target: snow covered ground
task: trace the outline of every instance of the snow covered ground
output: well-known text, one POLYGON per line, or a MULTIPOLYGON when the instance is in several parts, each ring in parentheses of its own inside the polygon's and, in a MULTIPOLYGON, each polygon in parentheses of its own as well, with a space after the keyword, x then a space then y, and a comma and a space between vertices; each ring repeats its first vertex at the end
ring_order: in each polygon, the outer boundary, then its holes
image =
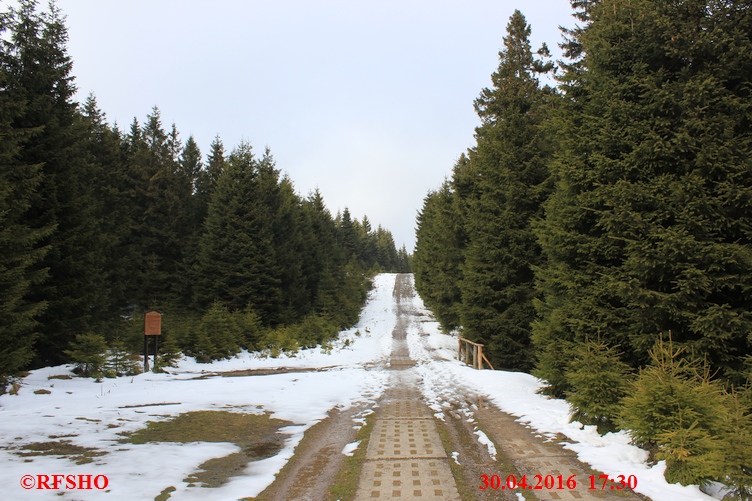
POLYGON ((283 449, 274 457, 252 463, 246 470, 247 475, 234 478, 224 486, 211 491, 210 499, 224 500, 256 495, 271 483, 309 427, 326 417, 328 411, 335 407, 346 408, 358 403, 373 404, 383 391, 387 376, 381 363, 389 357, 395 320, 392 295, 396 275, 379 275, 357 326, 342 333, 330 354, 318 349, 300 351, 295 357, 263 358, 245 352, 234 359, 199 365, 191 359, 183 360, 168 374, 149 373, 94 382, 93 378, 49 379, 50 376, 70 374, 71 366, 58 366, 36 370, 23 380, 19 395, 0 395, 0 498, 18 500, 52 499, 65 500, 82 499, 139 500, 152 499, 168 486, 176 486, 170 498, 180 500, 207 499, 207 489, 188 486, 183 480, 209 458, 226 456, 239 449, 230 443, 199 443, 121 444, 119 434, 144 428, 147 421, 161 421, 188 411, 213 410, 252 413, 271 412, 271 417, 290 421, 296 425, 282 430, 288 435, 283 449), (106 490, 70 491, 61 496, 57 490, 24 490, 21 485, 23 475, 54 475, 106 475, 110 482, 106 490), (55 456, 20 457, 8 448, 36 442, 48 442, 69 439, 73 444, 109 452, 82 466, 55 456), (294 368, 325 368, 321 371, 246 377, 221 377, 195 378, 215 372, 279 367, 294 368), (48 390, 50 394, 34 394, 38 390, 48 390))
MULTIPOLYGON (((17 500, 56 499, 60 500, 89 499, 131 500, 152 499, 169 485, 178 488, 169 499, 186 500, 205 498, 226 500, 255 495, 266 487, 289 458, 304 432, 335 407, 345 408, 360 403, 373 404, 383 392, 388 376, 383 368, 391 350, 391 335, 396 322, 392 293, 396 275, 377 275, 374 288, 357 326, 343 333, 330 353, 317 349, 300 351, 295 357, 262 358, 246 352, 233 359, 203 365, 185 359, 169 374, 144 374, 95 382, 91 379, 48 379, 55 375, 70 374, 70 365, 35 370, 25 379, 18 395, 0 395, 0 498, 17 500), (165 420, 182 413, 200 410, 222 410, 251 413, 270 412, 272 417, 295 423, 282 431, 288 435, 284 448, 274 457, 250 464, 243 477, 232 478, 227 484, 210 492, 182 481, 209 458, 225 456, 237 450, 235 444, 201 443, 120 444, 118 434, 143 428, 147 421, 165 420), (106 491, 72 491, 24 490, 21 485, 24 475, 106 475, 110 481, 106 491), (11 448, 35 442, 45 442, 69 439, 73 444, 109 452, 82 466, 56 456, 19 457, 11 448), (324 368, 320 371, 245 377, 210 377, 213 372, 277 367, 298 368, 324 368), (33 394, 37 390, 48 390, 50 394, 33 394)), ((471 388, 543 435, 562 434, 570 438, 567 447, 576 452, 581 460, 610 475, 637 475, 639 491, 656 501, 693 500, 713 500, 695 487, 670 486, 663 477, 664 463, 649 467, 645 462, 648 453, 630 445, 628 436, 622 432, 600 437, 593 427, 570 423, 567 403, 536 394, 542 383, 528 374, 493 371, 475 371, 456 360, 457 339, 441 333, 418 297, 409 306, 425 314, 408 329, 408 345, 422 379, 424 396, 440 418, 447 403, 471 388)), ((494 444, 478 429, 479 440, 486 440, 490 451, 494 444)), ((473 408, 464 408, 465 414, 472 420, 473 408)), ((342 452, 351 453, 355 443, 342 452)))

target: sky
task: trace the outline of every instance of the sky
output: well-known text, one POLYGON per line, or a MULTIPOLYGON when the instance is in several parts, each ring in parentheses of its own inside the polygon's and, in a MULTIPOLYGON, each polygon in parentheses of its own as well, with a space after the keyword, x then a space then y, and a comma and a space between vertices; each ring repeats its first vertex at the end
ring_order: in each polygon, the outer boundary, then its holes
POLYGON ((267 0, 131 0, 124 2, 93 0, 57 0, 57 4, 67 17, 68 43, 80 103, 92 92, 109 121, 127 130, 135 116, 141 123, 156 105, 166 129, 175 123, 183 142, 192 134, 205 156, 217 134, 228 152, 242 140, 250 142, 259 155, 269 146, 279 168, 290 177, 303 197, 318 187, 333 214, 347 207, 357 219, 366 214, 374 228, 379 224, 392 232, 398 247, 414 248, 415 218, 428 192, 439 187, 460 155, 474 144, 473 130, 479 123, 472 104, 495 70, 509 18, 518 7, 531 25, 533 49, 545 42, 556 56, 561 38, 559 26, 573 26, 569 0, 376 0, 267 0))

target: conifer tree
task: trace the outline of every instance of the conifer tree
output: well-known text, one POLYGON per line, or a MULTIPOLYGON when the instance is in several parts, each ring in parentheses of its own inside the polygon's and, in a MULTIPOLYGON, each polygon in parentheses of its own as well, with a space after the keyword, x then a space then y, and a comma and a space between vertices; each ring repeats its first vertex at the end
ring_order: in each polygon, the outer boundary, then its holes
POLYGON ((80 374, 85 377, 94 376, 99 377, 101 370, 105 364, 107 357, 107 351, 108 347, 105 338, 99 334, 89 333, 77 335, 74 340, 70 343, 70 349, 66 350, 66 354, 70 357, 80 374))
POLYGON ((727 466, 727 476, 724 481, 730 488, 730 492, 723 498, 728 500, 747 501, 752 501, 752 386, 747 385, 741 389, 733 392, 729 397, 730 409, 726 416, 726 427, 721 447, 725 455, 724 462, 727 466))
POLYGON ((190 304, 194 296, 195 268, 198 262, 199 242, 205 216, 196 192, 198 179, 203 166, 201 152, 193 136, 189 136, 184 146, 177 164, 175 197, 173 203, 176 214, 176 230, 182 249, 182 259, 177 268, 178 272, 175 278, 177 294, 182 304, 190 304))
POLYGON ((400 273, 412 273, 412 256, 408 252, 404 244, 397 252, 396 267, 396 271, 400 273))
MULTIPOLYGON (((498 69, 492 76, 493 88, 484 90, 474 104, 483 124, 476 131, 477 146, 469 151, 469 161, 474 167, 476 196, 468 202, 466 225, 468 239, 461 285, 462 299, 461 321, 467 337, 486 344, 491 362, 500 367, 528 371, 532 368, 534 359, 530 343, 530 325, 534 318, 533 267, 540 263, 540 250, 530 226, 531 220, 542 214, 541 204, 549 194, 547 162, 551 154, 550 139, 544 132, 548 90, 541 88, 536 75, 551 69, 551 65, 535 58, 529 45, 530 28, 522 14, 516 10, 509 22, 498 69)), ((539 53, 544 56, 548 55, 545 45, 539 53)))
POLYGON ((639 445, 657 448, 657 459, 666 459, 666 479, 672 483, 680 482, 684 485, 702 483, 723 476, 725 468, 722 438, 729 407, 728 396, 724 393, 719 381, 710 379, 708 368, 697 361, 688 361, 681 356, 684 350, 660 338, 654 349, 650 350, 651 365, 642 370, 622 403, 620 422, 624 428, 629 429, 634 441, 639 445))
POLYGON ((135 262, 132 249, 126 245, 131 235, 131 226, 132 214, 129 178, 122 146, 123 139, 119 130, 109 125, 104 112, 99 108, 95 96, 91 93, 80 109, 80 119, 86 132, 85 146, 79 161, 88 163, 91 176, 88 182, 91 186, 95 205, 95 215, 98 221, 100 238, 98 244, 104 256, 104 270, 103 283, 99 284, 106 294, 106 308, 102 313, 110 324, 115 321, 130 301, 129 291, 138 287, 131 283, 132 272, 135 262))
POLYGON ((307 246, 308 254, 305 274, 308 279, 308 288, 315 311, 341 327, 349 327, 353 322, 349 306, 344 306, 352 302, 353 298, 348 298, 342 293, 348 278, 344 270, 347 263, 346 251, 338 240, 338 231, 337 226, 326 206, 320 193, 317 189, 308 197, 303 206, 311 236, 307 246))
POLYGON ((225 170, 226 162, 224 146, 219 136, 216 136, 210 146, 211 150, 208 156, 206 165, 197 173, 195 190, 198 219, 202 221, 206 218, 210 201, 219 179, 225 170))
POLYGON ((416 247, 414 257, 415 287, 443 327, 449 331, 460 326, 461 291, 459 286, 462 275, 462 264, 464 260, 465 234, 456 202, 456 193, 451 190, 449 181, 445 181, 440 189, 427 195, 422 209, 418 214, 416 234, 416 247))
MULTIPOLYGON (((275 259, 275 251, 272 212, 266 202, 270 194, 262 192, 260 180, 261 174, 250 144, 242 142, 231 154, 225 170, 219 179, 210 204, 201 241, 199 264, 202 287, 200 301, 205 305, 218 301, 230 309, 241 310, 250 307, 259 314, 265 325, 274 325, 280 321, 282 305, 282 274, 275 259)), ((278 175, 273 169, 263 175, 274 177, 278 175)), ((264 188, 277 189, 275 181, 272 187, 264 184, 264 188)))
POLYGON ((357 260, 359 256, 359 245, 357 225, 356 226, 357 221, 353 221, 352 217, 348 208, 346 206, 341 215, 338 214, 337 222, 340 246, 341 244, 346 252, 348 260, 354 259, 357 260))
POLYGON ((308 242, 303 263, 303 273, 307 281, 307 289, 311 303, 317 311, 322 311, 324 302, 323 297, 331 293, 329 287, 333 287, 336 281, 334 277, 338 264, 342 262, 342 257, 336 254, 336 229, 330 213, 327 209, 320 191, 316 189, 303 201, 302 206, 305 221, 304 225, 308 233, 308 242))
POLYGON ((567 383, 571 390, 567 398, 573 409, 572 419, 587 424, 596 424, 601 433, 614 430, 621 411, 620 402, 626 395, 628 390, 630 367, 621 360, 615 347, 609 347, 602 340, 588 340, 574 351, 574 357, 566 374, 567 383))
POLYGON ((224 306, 220 302, 215 302, 203 316, 197 327, 199 331, 199 336, 205 334, 211 342, 213 348, 212 352, 206 354, 212 359, 216 359, 229 358, 233 356, 239 351, 239 347, 242 342, 242 336, 234 315, 224 306))
POLYGON ((5 76, 4 91, 11 101, 25 104, 13 118, 12 127, 19 130, 36 130, 16 153, 20 165, 39 166, 41 175, 19 223, 34 232, 41 231, 48 235, 40 243, 48 249, 43 258, 34 265, 39 274, 47 273, 47 280, 30 290, 30 302, 47 305, 39 318, 40 328, 36 348, 36 364, 59 363, 65 359, 64 350, 76 333, 96 326, 99 313, 106 309, 107 295, 101 285, 104 280, 104 258, 90 179, 92 175, 88 164, 83 162, 85 130, 77 119, 77 105, 73 100, 75 88, 71 74, 71 61, 66 50, 67 32, 60 10, 53 4, 47 12, 39 12, 35 0, 21 0, 16 8, 10 8, 5 17, 8 37, 2 41, 5 76))
POLYGON ((567 68, 562 87, 567 97, 556 125, 562 147, 553 169, 559 183, 546 208, 546 220, 537 233, 549 261, 537 274, 544 299, 539 305, 540 320, 534 327, 536 346, 547 354, 537 373, 547 379, 558 378, 572 357, 560 346, 579 342, 602 331, 608 344, 620 344, 632 366, 647 363, 647 354, 660 332, 672 330, 676 344, 687 347, 694 356, 707 358, 714 369, 731 375, 739 369, 743 356, 752 350, 750 305, 752 298, 751 196, 752 190, 750 107, 750 60, 752 20, 749 9, 736 2, 663 2, 643 0, 628 3, 607 0, 587 3, 579 15, 589 23, 571 34, 570 52, 581 59, 567 68))
POLYGON ((189 295, 185 266, 185 255, 191 243, 190 238, 196 230, 197 223, 192 215, 193 180, 189 177, 194 174, 195 165, 188 167, 189 172, 184 172, 180 164, 178 135, 174 125, 169 135, 162 127, 160 110, 155 106, 142 127, 134 120, 127 142, 127 160, 132 192, 132 224, 130 241, 135 258, 133 273, 136 289, 132 292, 135 303, 145 308, 153 308, 158 305, 173 304, 189 295))
MULTIPOLYGON (((4 392, 8 377, 15 374, 29 363, 33 355, 33 344, 36 336, 37 320, 44 309, 46 303, 30 299, 31 288, 42 282, 47 276, 46 270, 35 267, 44 255, 45 249, 41 244, 42 239, 52 233, 53 227, 31 228, 25 222, 25 214, 30 208, 34 192, 42 181, 41 165, 27 165, 19 162, 19 153, 27 137, 35 132, 12 127, 15 118, 22 113, 23 104, 12 99, 7 88, 6 48, 3 47, 0 75, 0 135, 3 139, 0 143, 0 393, 4 392)), ((4 23, 0 28, 0 37, 4 32, 4 23)))

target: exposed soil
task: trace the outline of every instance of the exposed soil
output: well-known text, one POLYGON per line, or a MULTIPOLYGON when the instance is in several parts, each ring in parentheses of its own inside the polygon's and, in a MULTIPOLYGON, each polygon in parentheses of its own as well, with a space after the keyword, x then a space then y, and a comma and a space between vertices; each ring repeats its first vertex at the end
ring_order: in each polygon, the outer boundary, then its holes
POLYGON ((511 461, 506 461, 498 453, 495 461, 489 454, 487 447, 479 443, 474 434, 472 427, 461 413, 455 408, 445 412, 445 420, 440 429, 444 438, 445 448, 450 452, 459 452, 455 460, 450 463, 460 494, 464 500, 494 500, 517 501, 513 491, 506 490, 480 489, 482 483, 481 479, 483 475, 500 474, 505 478, 511 474, 518 474, 511 461))
POLYGON ((331 411, 326 419, 316 424, 307 430, 303 439, 296 448, 294 455, 277 476, 276 480, 258 496, 252 499, 263 501, 287 500, 292 501, 315 501, 327 499, 327 494, 332 485, 337 474, 343 466, 346 458, 342 451, 345 445, 355 440, 356 431, 353 418, 363 410, 356 408, 342 411, 335 409, 331 411))
POLYGON ((214 372, 207 372, 188 380, 198 380, 216 377, 240 377, 259 376, 296 373, 316 372, 325 371, 333 368, 337 366, 326 366, 328 367, 306 368, 292 368, 284 367, 265 369, 250 369, 230 371, 214 372))

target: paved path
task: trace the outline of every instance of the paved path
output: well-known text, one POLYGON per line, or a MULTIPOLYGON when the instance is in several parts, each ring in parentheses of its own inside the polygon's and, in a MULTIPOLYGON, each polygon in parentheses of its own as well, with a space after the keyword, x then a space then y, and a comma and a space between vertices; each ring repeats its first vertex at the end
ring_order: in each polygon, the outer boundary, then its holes
POLYGON ((406 338, 407 327, 412 323, 422 332, 420 319, 410 306, 414 292, 410 275, 398 275, 394 290, 394 305, 397 322, 394 332, 390 366, 391 374, 388 388, 380 402, 366 455, 366 462, 361 473, 356 500, 460 500, 459 492, 449 464, 450 459, 443 447, 436 424, 446 429, 453 447, 465 458, 455 472, 463 486, 464 497, 481 500, 519 499, 520 495, 510 490, 479 489, 481 475, 499 473, 504 482, 510 473, 520 479, 524 474, 532 488, 537 476, 566 479, 575 474, 577 488, 525 489, 524 498, 531 500, 609 500, 635 501, 647 499, 632 492, 589 490, 589 475, 600 475, 578 460, 573 452, 566 450, 559 444, 548 441, 489 403, 472 389, 447 381, 447 386, 453 388, 452 409, 447 412, 445 422, 439 422, 433 416, 433 411, 425 404, 420 389, 421 382, 413 369, 415 362, 410 358, 406 338), (490 458, 477 441, 458 409, 472 408, 476 422, 495 444, 500 453, 499 459, 490 458))
POLYGON ((391 371, 388 389, 382 397, 366 454, 366 461, 362 470, 356 497, 356 501, 377 500, 440 500, 451 501, 460 499, 448 461, 448 457, 442 445, 432 411, 424 402, 418 387, 417 376, 411 368, 416 364, 410 359, 406 339, 406 329, 409 322, 409 312, 402 308, 402 300, 408 301, 411 290, 407 277, 399 275, 394 289, 397 323, 393 333, 393 341, 390 365, 391 371))

